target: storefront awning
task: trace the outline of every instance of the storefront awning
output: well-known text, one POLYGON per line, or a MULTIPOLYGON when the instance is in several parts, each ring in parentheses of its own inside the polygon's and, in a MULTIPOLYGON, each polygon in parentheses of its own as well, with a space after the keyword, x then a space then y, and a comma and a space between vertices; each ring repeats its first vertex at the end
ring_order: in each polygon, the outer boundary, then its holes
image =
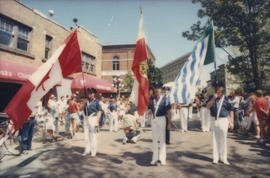
POLYGON ((38 67, 32 66, 27 64, 21 63, 14 61, 2 59, 0 59, 0 80, 3 81, 10 81, 15 82, 22 83, 28 79, 34 71, 36 71, 38 67))
POLYGON ((114 92, 114 88, 111 82, 96 77, 88 74, 84 74, 84 81, 83 83, 82 75, 80 72, 78 75, 77 73, 72 81, 71 86, 72 91, 73 90, 83 90, 85 85, 86 90, 88 88, 93 88, 99 91, 99 92, 106 93, 110 93, 114 92))

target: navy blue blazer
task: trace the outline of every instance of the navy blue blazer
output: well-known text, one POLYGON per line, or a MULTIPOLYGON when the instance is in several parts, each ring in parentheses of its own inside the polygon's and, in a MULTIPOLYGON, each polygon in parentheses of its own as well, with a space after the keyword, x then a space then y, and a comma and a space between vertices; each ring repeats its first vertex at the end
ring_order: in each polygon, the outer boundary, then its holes
MULTIPOLYGON (((164 96, 163 97, 160 103, 157 111, 156 114, 157 117, 164 116, 166 115, 167 111, 171 109, 171 107, 168 103, 168 97, 164 96)), ((155 105, 157 105, 157 102, 159 101, 157 101, 155 96, 152 96, 149 101, 148 109, 149 108, 152 112, 154 115, 155 111, 155 105)))

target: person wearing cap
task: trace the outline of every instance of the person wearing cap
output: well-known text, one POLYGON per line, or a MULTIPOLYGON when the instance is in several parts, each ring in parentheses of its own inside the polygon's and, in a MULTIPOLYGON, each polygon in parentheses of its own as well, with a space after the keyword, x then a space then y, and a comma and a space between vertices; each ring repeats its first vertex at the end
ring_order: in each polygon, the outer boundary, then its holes
POLYGON ((213 84, 215 91, 214 95, 210 97, 209 98, 206 102, 206 107, 210 110, 212 130, 213 140, 213 164, 217 164, 219 160, 223 163, 227 165, 231 164, 228 162, 227 155, 227 139, 228 127, 233 130, 233 116, 234 116, 233 112, 234 108, 233 106, 229 101, 227 97, 223 94, 224 90, 224 86, 223 82, 217 82, 213 84))
POLYGON ((165 141, 166 117, 168 114, 168 119, 169 123, 168 125, 168 129, 170 129, 171 119, 170 111, 171 107, 168 103, 168 98, 163 96, 161 93, 162 84, 160 83, 155 83, 155 95, 150 98, 149 103, 149 108, 153 114, 152 124, 152 149, 153 153, 152 158, 151 165, 156 165, 160 160, 161 165, 166 165, 166 146, 165 141))
POLYGON ((86 147, 85 145, 85 150, 83 154, 85 156, 91 153, 91 156, 96 156, 97 148, 97 134, 99 126, 100 117, 101 117, 102 108, 99 101, 101 96, 95 89, 91 89, 90 91, 89 89, 89 100, 87 104, 85 105, 84 112, 85 116, 84 121, 84 127, 85 141, 86 147))
MULTIPOLYGON (((166 144, 170 144, 170 129, 168 129, 168 125, 169 123, 167 115, 166 118, 166 127, 165 131, 166 137, 166 144)), ((164 98, 165 96, 168 100, 168 96, 169 94, 170 88, 165 86, 165 87, 162 88, 164 94, 164 98)))
POLYGON ((200 114, 201 124, 201 128, 203 132, 209 132, 210 130, 210 124, 211 126, 209 111, 206 107, 206 103, 205 103, 207 99, 207 90, 205 89, 203 89, 201 95, 199 97, 199 101, 198 105, 200 109, 200 114))

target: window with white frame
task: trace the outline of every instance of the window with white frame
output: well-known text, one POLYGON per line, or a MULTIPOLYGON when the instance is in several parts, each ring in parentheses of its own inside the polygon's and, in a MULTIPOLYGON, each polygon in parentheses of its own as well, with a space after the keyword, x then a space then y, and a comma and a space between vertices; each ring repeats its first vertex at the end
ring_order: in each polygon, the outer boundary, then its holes
POLYGON ((13 25, 12 21, 8 20, 8 19, 1 16, 0 17, 0 44, 4 44, 5 45, 10 46, 11 42, 12 42, 13 30, 13 25))
POLYGON ((14 49, 17 49, 28 52, 29 50, 30 34, 32 30, 31 28, 27 26, 13 20, 7 17, 0 15, 0 44, 1 44, 14 49))
POLYGON ((82 68, 83 72, 91 73, 95 73, 95 57, 87 53, 83 52, 82 53, 82 68))

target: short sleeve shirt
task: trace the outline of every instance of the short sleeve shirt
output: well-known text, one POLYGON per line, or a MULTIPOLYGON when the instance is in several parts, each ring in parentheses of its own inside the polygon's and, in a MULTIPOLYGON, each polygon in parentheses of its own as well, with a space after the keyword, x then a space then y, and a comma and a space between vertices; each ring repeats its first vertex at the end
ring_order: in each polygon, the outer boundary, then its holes
POLYGON ((265 97, 261 96, 263 97, 258 97, 255 102, 253 106, 256 112, 258 119, 266 119, 268 118, 261 110, 260 112, 260 108, 264 110, 264 111, 268 111, 268 101, 265 97))
POLYGON ((102 108, 100 104, 98 99, 97 99, 93 100, 93 101, 89 103, 88 108, 88 115, 90 115, 94 113, 96 113, 94 115, 96 116, 98 111, 102 111, 102 108))
MULTIPOLYGON (((229 101, 227 97, 225 97, 223 102, 221 108, 220 112, 219 117, 228 117, 229 113, 229 111, 231 111, 235 109, 231 103, 229 101)), ((217 117, 218 107, 218 102, 219 102, 221 98, 217 98, 213 104, 210 109, 210 113, 212 117, 217 117)), ((211 100, 213 96, 211 96, 207 99, 206 103, 207 103, 211 100)))

